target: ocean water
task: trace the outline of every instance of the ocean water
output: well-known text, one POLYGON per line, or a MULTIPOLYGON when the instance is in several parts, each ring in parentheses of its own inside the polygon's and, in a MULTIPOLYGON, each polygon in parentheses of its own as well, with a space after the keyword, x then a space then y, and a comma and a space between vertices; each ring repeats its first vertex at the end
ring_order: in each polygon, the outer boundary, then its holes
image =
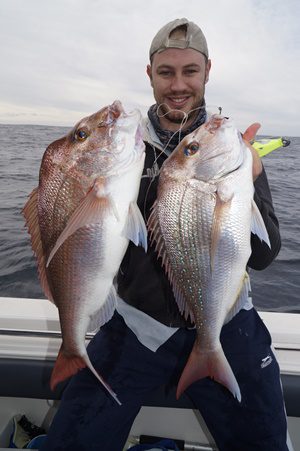
MULTIPOLYGON (((32 253, 29 236, 25 227, 21 211, 31 190, 37 186, 39 169, 42 157, 46 148, 52 141, 65 135, 69 129, 62 127, 23 125, 0 125, 0 210, 1 214, 0 231, 0 297, 17 297, 44 298, 38 279, 35 259, 32 253)), ((290 137, 291 142, 290 146, 275 151, 267 156, 263 160, 267 172, 276 213, 280 223, 282 242, 282 248, 276 260, 266 269, 262 271, 251 271, 251 279, 253 302, 258 309, 275 311, 300 312, 300 191, 298 185, 300 169, 300 137, 290 137)))

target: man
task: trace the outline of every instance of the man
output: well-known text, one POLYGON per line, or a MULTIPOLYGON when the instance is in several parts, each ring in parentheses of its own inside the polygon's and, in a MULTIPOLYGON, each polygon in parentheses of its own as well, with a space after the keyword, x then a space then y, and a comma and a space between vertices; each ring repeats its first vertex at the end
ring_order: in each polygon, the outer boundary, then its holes
MULTIPOLYGON (((142 404, 157 387, 176 385, 192 348, 195 338, 195 328, 179 314, 170 285, 153 247, 146 252, 130 243, 118 276, 118 291, 120 298, 115 315, 94 338, 87 349, 94 365, 117 393, 121 407, 112 399, 88 370, 83 370, 73 377, 64 393, 60 408, 51 427, 47 443, 43 450, 81 450, 122 451, 132 424, 142 404)), ((221 334, 222 347, 238 381, 242 396, 241 404, 221 385, 208 378, 195 382, 185 391, 201 413, 217 444, 220 451, 286 451, 287 429, 278 365, 271 349, 270 335, 252 305, 247 293, 241 300, 241 309, 223 328, 221 334), (260 366, 267 355, 270 363, 266 366, 260 366)), ((164 26, 153 39, 150 50, 150 64, 147 69, 156 102, 149 110, 145 126, 146 158, 138 200, 139 207, 147 220, 155 200, 159 167, 182 138, 206 121, 204 93, 211 66, 205 37, 199 27, 185 19, 178 19, 164 26)), ((266 175, 259 158, 253 149, 253 173, 255 181, 255 200, 264 220, 271 243, 271 250, 255 236, 251 236, 252 254, 247 265, 255 269, 263 269, 273 261, 280 249, 280 236, 266 175)), ((252 140, 258 127, 256 123, 244 133, 244 139, 252 140)))

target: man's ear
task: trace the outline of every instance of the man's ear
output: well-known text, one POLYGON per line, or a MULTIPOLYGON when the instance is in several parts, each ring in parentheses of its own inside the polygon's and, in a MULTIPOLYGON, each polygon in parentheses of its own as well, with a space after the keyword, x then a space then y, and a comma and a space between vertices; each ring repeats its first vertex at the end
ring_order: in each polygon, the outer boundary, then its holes
POLYGON ((153 87, 152 78, 152 70, 151 65, 148 64, 147 67, 146 71, 148 76, 149 77, 151 86, 153 87))
POLYGON ((209 74, 211 67, 211 61, 209 58, 206 64, 205 73, 205 83, 207 83, 209 79, 209 74))

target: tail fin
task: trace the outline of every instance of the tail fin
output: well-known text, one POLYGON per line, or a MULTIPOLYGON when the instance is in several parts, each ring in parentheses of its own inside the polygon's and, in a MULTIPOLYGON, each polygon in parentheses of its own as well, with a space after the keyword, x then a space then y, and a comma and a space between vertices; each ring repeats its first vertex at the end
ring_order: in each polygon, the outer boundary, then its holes
POLYGON ((241 395, 239 386, 229 364, 221 347, 213 351, 205 353, 199 352, 196 342, 190 355, 179 381, 176 394, 177 400, 185 390, 194 382, 198 380, 209 376, 210 377, 227 388, 240 403, 241 401, 241 395))
POLYGON ((63 345, 60 349, 53 371, 51 377, 50 384, 51 390, 54 390, 58 383, 63 381, 73 375, 77 373, 82 368, 88 367, 109 393, 120 406, 121 403, 112 389, 98 373, 93 366, 87 354, 82 356, 68 355, 64 352, 63 345))

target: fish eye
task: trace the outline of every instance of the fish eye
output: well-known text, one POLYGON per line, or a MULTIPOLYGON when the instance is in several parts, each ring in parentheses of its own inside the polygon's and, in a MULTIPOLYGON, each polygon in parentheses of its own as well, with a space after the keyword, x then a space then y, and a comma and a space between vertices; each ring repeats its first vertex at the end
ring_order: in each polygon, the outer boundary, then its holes
POLYGON ((79 141, 83 141, 87 139, 88 135, 88 134, 85 130, 81 129, 80 129, 75 132, 75 139, 79 141))
POLYGON ((197 141, 193 141, 187 145, 184 149, 184 153, 186 156, 190 156, 193 155, 199 150, 200 146, 198 142, 197 141))

